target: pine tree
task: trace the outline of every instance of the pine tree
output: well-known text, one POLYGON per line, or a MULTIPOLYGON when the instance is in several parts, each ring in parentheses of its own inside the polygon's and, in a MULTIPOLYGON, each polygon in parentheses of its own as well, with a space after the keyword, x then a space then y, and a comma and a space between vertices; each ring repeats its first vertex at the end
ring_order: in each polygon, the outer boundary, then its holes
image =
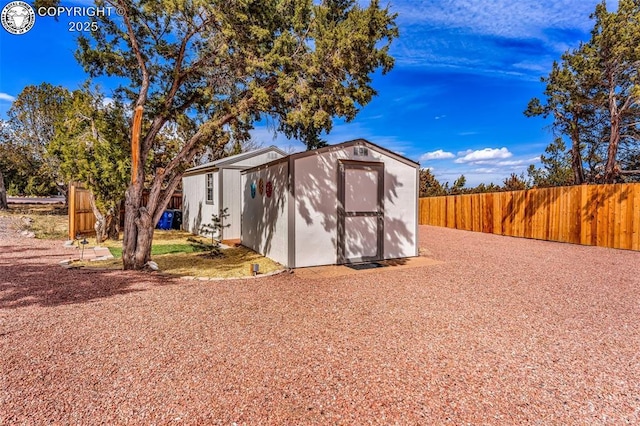
POLYGON ((224 147, 230 139, 246 139, 255 121, 271 116, 280 132, 303 141, 311 148, 322 145, 321 133, 330 131, 335 116, 350 121, 376 94, 371 84, 373 74, 379 70, 385 73, 393 67, 393 59, 389 54, 389 44, 398 35, 394 17, 375 0, 363 8, 354 0, 328 0, 313 2, 309 0, 253 1, 160 1, 118 0, 113 3, 123 14, 115 21, 109 16, 94 17, 101 21, 97 31, 79 38, 78 59, 92 77, 108 75, 126 82, 119 87, 118 94, 128 99, 134 107, 144 107, 144 121, 140 142, 141 163, 126 193, 123 262, 125 269, 141 269, 149 260, 154 227, 180 181, 185 168, 209 146, 224 147), (162 151, 161 131, 171 123, 179 124, 184 136, 176 147, 174 156, 152 170, 146 167, 153 152, 162 151), (151 182, 146 207, 141 206, 145 181, 151 182))

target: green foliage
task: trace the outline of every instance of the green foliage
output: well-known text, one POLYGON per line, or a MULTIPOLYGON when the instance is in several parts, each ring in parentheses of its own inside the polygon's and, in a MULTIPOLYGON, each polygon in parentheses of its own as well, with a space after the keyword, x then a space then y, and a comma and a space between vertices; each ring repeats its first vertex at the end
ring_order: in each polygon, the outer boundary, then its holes
POLYGON ((429 169, 420 169, 419 193, 419 197, 426 197, 483 193, 506 191, 524 190, 530 187, 529 183, 523 174, 519 176, 514 173, 503 181, 503 186, 499 186, 492 183, 488 185, 482 183, 475 187, 471 188, 466 188, 466 179, 464 175, 455 180, 451 188, 448 182, 443 185, 436 179, 429 169))
POLYGON ((390 43, 398 34, 394 15, 374 0, 365 8, 353 0, 287 0, 269 1, 132 0, 117 3, 124 15, 117 17, 99 16, 98 30, 79 37, 79 48, 75 56, 91 76, 113 76, 122 82, 115 95, 145 109, 140 147, 142 166, 130 191, 128 213, 125 219, 125 268, 141 268, 149 257, 153 223, 158 219, 189 164, 209 147, 219 153, 230 140, 246 140, 255 121, 270 118, 278 132, 304 141, 309 149, 325 144, 320 135, 331 130, 334 117, 349 121, 377 94, 371 85, 374 72, 387 73, 393 66, 393 59, 389 54, 390 43), (147 218, 140 202, 144 181, 150 184, 150 197, 146 207, 153 217, 147 218), (177 126, 169 147, 161 132, 169 125, 177 126))
POLYGON ((529 188, 529 186, 523 174, 519 176, 515 173, 511 173, 511 175, 503 181, 502 190, 507 191, 518 191, 525 190, 529 188))
POLYGON ((66 194, 66 182, 59 173, 59 165, 57 159, 48 153, 49 145, 54 136, 56 127, 62 117, 63 106, 70 94, 66 89, 46 83, 36 86, 28 86, 18 95, 7 113, 8 119, 0 124, 0 168, 3 172, 8 193, 14 195, 28 195, 37 196, 55 194, 59 192, 66 194))
POLYGON ((49 149, 50 154, 58 158, 60 173, 68 181, 78 181, 93 192, 97 208, 104 214, 118 210, 129 180, 130 168, 129 126, 124 106, 116 101, 109 103, 105 102, 105 97, 96 89, 92 89, 87 82, 81 89, 74 91, 62 107, 63 117, 57 128, 49 149))
MULTIPOLYGON (((170 244, 152 245, 151 255, 155 255, 174 254, 179 253, 191 253, 195 251, 200 251, 195 248, 193 244, 189 243, 190 244, 170 244)), ((116 258, 122 258, 122 247, 109 247, 110 253, 116 258)))
POLYGON ((488 185, 482 183, 475 187, 476 188, 471 188, 467 190, 467 193, 486 193, 499 192, 503 190, 504 189, 497 185, 496 186, 493 182, 488 185))
POLYGON ((541 80, 547 84, 545 92, 545 104, 536 98, 532 99, 525 113, 528 117, 540 115, 553 118, 553 128, 558 137, 567 137, 571 142, 569 153, 573 177, 572 182, 578 184, 585 182, 612 182, 620 179, 620 172, 631 167, 627 152, 640 150, 640 142, 638 124, 640 120, 640 78, 638 73, 640 60, 640 3, 636 0, 619 0, 617 12, 608 12, 604 1, 597 5, 592 17, 595 21, 590 39, 577 48, 563 53, 560 63, 555 62, 549 76, 541 80))
POLYGON ((419 197, 429 197, 447 195, 447 192, 443 186, 435 177, 432 173, 430 169, 424 168, 419 170, 419 197))
POLYGON ((571 163, 571 154, 567 152, 566 147, 562 139, 558 138, 545 149, 546 155, 541 156, 542 168, 537 168, 533 165, 529 166, 527 173, 534 187, 548 187, 572 185, 574 182, 574 178, 571 163))
POLYGON ((457 195, 462 194, 466 192, 464 188, 466 184, 466 179, 464 175, 462 175, 457 179, 455 180, 453 185, 449 191, 450 196, 451 195, 457 195))
POLYGON ((192 124, 192 135, 196 129, 205 130, 210 139, 198 138, 198 145, 226 141, 232 135, 240 139, 246 137, 255 120, 269 114, 277 122, 279 131, 306 141, 310 149, 322 143, 320 133, 331 129, 333 117, 342 117, 348 121, 354 118, 360 106, 367 104, 376 93, 371 86, 371 75, 380 67, 384 73, 394 65, 388 53, 390 41, 398 35, 394 18, 374 0, 369 7, 362 8, 353 1, 329 1, 316 4, 310 1, 238 2, 196 2, 180 0, 168 3, 157 0, 144 2, 132 1, 125 9, 124 23, 120 25, 109 17, 98 17, 103 21, 91 38, 80 37, 77 58, 91 76, 110 75, 127 79, 132 84, 120 87, 119 93, 139 105, 144 103, 146 115, 155 123, 147 132, 148 142, 153 143, 158 131, 165 123, 182 118, 192 124), (206 130, 200 127, 205 123, 212 123, 206 130))

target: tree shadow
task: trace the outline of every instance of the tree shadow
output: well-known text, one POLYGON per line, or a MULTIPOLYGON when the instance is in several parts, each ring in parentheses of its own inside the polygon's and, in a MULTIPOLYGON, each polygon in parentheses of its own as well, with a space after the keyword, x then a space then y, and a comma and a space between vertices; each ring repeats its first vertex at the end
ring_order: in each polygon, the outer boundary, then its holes
POLYGON ((199 201, 197 209, 197 214, 192 222, 191 215, 191 206, 186 197, 184 197, 182 205, 182 229, 197 235, 198 234, 202 224, 202 201, 199 201))
POLYGON ((139 272, 119 271, 83 270, 64 269, 55 264, 14 263, 2 265, 3 276, 0 280, 0 309, 11 309, 30 306, 40 306, 47 307, 71 304, 88 303, 115 296, 144 291, 159 285, 166 285, 172 282, 164 278, 139 272))
MULTIPOLYGON (((298 158, 294 155, 287 161, 282 161, 246 174, 243 187, 246 210, 243 214, 243 240, 248 246, 282 263, 292 260, 273 257, 274 253, 284 247, 295 250, 295 267, 338 263, 338 259, 339 161, 344 160, 360 160, 364 163, 380 163, 385 155, 370 147, 370 155, 364 158, 351 156, 352 146, 342 147, 336 144, 327 150, 304 154, 298 158), (255 197, 251 197, 251 188, 260 180, 274 182, 274 194, 269 198, 255 190, 255 197), (295 214, 295 239, 287 226, 294 222, 287 218, 295 214)), ((384 225, 382 259, 407 257, 407 247, 411 247, 413 256, 417 242, 417 229, 408 225, 402 210, 409 208, 412 215, 416 214, 416 205, 406 206, 407 200, 415 200, 417 192, 415 172, 411 169, 410 178, 397 172, 403 164, 394 158, 386 160, 383 178, 383 209, 384 225)), ((375 251, 376 242, 371 239, 377 232, 376 219, 345 224, 344 236, 356 251, 358 246, 373 245, 365 248, 375 251)), ((354 179, 345 185, 352 185, 344 192, 353 195, 361 194, 364 188, 360 188, 360 180, 354 179)))

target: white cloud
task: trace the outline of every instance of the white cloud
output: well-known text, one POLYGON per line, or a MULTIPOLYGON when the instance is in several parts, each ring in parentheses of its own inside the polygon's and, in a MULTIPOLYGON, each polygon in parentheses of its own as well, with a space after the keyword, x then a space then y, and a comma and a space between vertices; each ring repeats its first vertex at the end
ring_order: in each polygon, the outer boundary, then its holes
POLYGON ((474 161, 470 162, 471 164, 478 165, 492 165, 504 167, 515 166, 528 165, 532 163, 540 161, 540 156, 530 158, 526 159, 512 160, 508 160, 502 161, 494 159, 474 161))
POLYGON ((503 159, 510 158, 513 154, 505 147, 498 149, 486 148, 481 150, 469 151, 465 151, 460 153, 461 157, 455 160, 455 163, 475 163, 481 161, 503 159))
POLYGON ((15 97, 3 92, 0 92, 0 101, 4 101, 13 102, 15 99, 15 97))
POLYGON ((107 107, 112 106, 115 102, 113 98, 108 97, 104 97, 102 101, 102 105, 103 107, 107 107))
POLYGON ((423 154, 420 158, 420 161, 436 160, 445 159, 455 158, 455 155, 453 153, 444 151, 441 149, 435 151, 423 154))
MULTIPOLYGON (((488 74, 495 77, 536 81, 550 70, 552 61, 569 48, 576 48, 578 42, 587 36, 594 23, 589 17, 600 0, 475 0, 433 0, 429 1, 395 0, 390 9, 399 14, 398 19, 403 36, 393 42, 392 52, 399 66, 416 67, 477 74, 488 74)), ((607 8, 614 11, 617 7, 617 1, 607 1, 607 8)))
MULTIPOLYGON (((450 27, 470 30, 474 33, 516 38, 541 37, 545 28, 569 29, 577 28, 587 31, 593 23, 587 18, 594 11, 597 0, 578 1, 572 0, 490 0, 480 1, 458 0, 418 2, 411 0, 397 0, 391 10, 398 12, 400 20, 412 24, 427 24, 434 28, 450 27)), ((614 1, 607 5, 609 10, 615 10, 618 2, 614 1)))
POLYGON ((485 167, 483 168, 479 168, 471 169, 471 172, 475 173, 486 174, 494 174, 500 172, 500 169, 496 168, 485 167))

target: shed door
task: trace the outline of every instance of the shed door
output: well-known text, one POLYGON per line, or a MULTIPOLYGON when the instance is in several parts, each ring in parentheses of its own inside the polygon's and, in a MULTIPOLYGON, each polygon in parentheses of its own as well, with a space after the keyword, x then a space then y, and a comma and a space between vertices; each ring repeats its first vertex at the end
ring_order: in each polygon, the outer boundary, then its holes
POLYGON ((341 161, 339 165, 338 200, 338 233, 337 237, 338 253, 338 263, 350 263, 381 260, 383 256, 384 232, 384 209, 383 202, 384 164, 352 161, 341 161))

